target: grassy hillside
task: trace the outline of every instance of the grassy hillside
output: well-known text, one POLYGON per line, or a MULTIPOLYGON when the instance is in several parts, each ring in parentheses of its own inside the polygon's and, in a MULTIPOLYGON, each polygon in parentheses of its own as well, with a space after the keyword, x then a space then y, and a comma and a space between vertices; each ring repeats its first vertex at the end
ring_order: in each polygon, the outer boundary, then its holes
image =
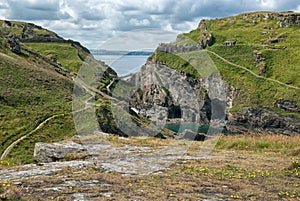
MULTIPOLYGON (((67 113, 71 112, 71 97, 72 83, 58 74, 51 72, 47 72, 48 69, 40 68, 27 62, 25 59, 13 57, 16 59, 8 58, 4 55, 0 55, 1 59, 0 72, 1 73, 0 88, 1 93, 0 95, 1 113, 0 132, 1 152, 15 140, 33 130, 36 126, 47 118, 53 115, 67 113)), ((65 135, 67 136, 75 132, 60 132, 57 130, 52 131, 53 140, 60 138, 65 135)), ((32 151, 34 144, 30 144, 24 148, 28 148, 32 151)), ((43 140, 50 141, 49 137, 43 140)), ((42 138, 34 140, 42 140, 42 138)))
MULTIPOLYGON (((14 163, 26 163, 35 161, 32 155, 35 142, 52 142, 73 136, 76 132, 72 117, 72 101, 73 79, 89 54, 89 51, 77 42, 63 39, 53 32, 47 30, 35 25, 21 22, 9 22, 0 20, 0 139, 0 155, 13 143, 20 139, 5 158, 14 163), (11 36, 17 37, 20 42, 21 52, 17 54, 11 51, 11 36)), ((212 45, 207 47, 205 51, 215 63, 223 79, 237 89, 239 93, 234 102, 230 112, 238 112, 245 106, 265 108, 287 115, 293 114, 299 117, 299 113, 279 110, 275 104, 277 100, 284 100, 295 101, 299 107, 300 99, 299 93, 300 81, 298 73, 300 70, 300 53, 299 49, 300 39, 300 26, 292 23, 288 26, 280 24, 278 20, 278 13, 251 13, 225 18, 205 21, 206 33, 211 33, 213 37, 212 45), (229 41, 237 41, 235 46, 225 46, 224 42, 229 41)), ((201 78, 206 72, 198 73, 190 63, 182 59, 196 53, 194 52, 184 52, 177 55, 163 52, 156 52, 155 59, 165 63, 169 66, 185 73, 193 80, 201 78)), ((104 131, 116 133, 118 129, 113 120, 110 107, 111 101, 96 89, 96 111, 98 119, 104 131)), ((183 34, 182 39, 177 41, 176 45, 199 44, 203 37, 199 27, 189 33, 183 34), (183 38, 193 39, 193 44, 183 38)), ((111 71, 107 71, 100 81, 98 89, 105 91, 105 86, 109 84, 111 79, 115 74, 111 71)), ((98 65, 93 59, 93 64, 98 65)))
POLYGON ((82 61, 87 55, 87 53, 75 47, 70 43, 44 43, 46 42, 36 43, 29 42, 24 44, 26 45, 26 46, 36 51, 42 55, 50 59, 59 63, 68 70, 70 71, 77 72, 80 68, 82 65, 82 61))
MULTIPOLYGON (((205 21, 206 29, 213 35, 213 44, 205 49, 214 62, 224 80, 239 90, 239 95, 235 101, 231 111, 236 112, 245 106, 249 106, 259 108, 267 108, 283 114, 288 114, 289 112, 280 111, 274 103, 278 100, 288 100, 296 102, 299 106, 300 100, 299 92, 300 82, 299 76, 300 68, 300 26, 293 22, 291 16, 295 13, 280 13, 263 12, 259 13, 254 13, 242 14, 237 16, 205 21), (237 45, 231 46, 225 45, 225 41, 235 41, 237 45)), ((185 72, 193 78, 198 78, 202 76, 194 72, 193 67, 187 62, 172 53, 158 52, 155 59, 165 63, 169 66, 178 70, 185 72)), ((185 45, 190 43, 190 39, 199 44, 202 34, 199 27, 189 33, 183 34, 183 39, 176 41, 176 45, 185 45)), ((298 113, 290 112, 290 114, 294 114, 300 116, 298 113)), ((184 53, 188 55, 194 53, 184 53)))
MULTIPOLYGON (((0 118, 0 155, 15 141, 25 136, 27 136, 17 143, 9 152, 5 159, 9 160, 13 164, 34 162, 33 153, 34 146, 36 142, 49 142, 58 141, 76 134, 72 113, 72 103, 73 79, 89 54, 88 50, 83 47, 77 42, 63 39, 52 32, 32 24, 17 22, 0 21, 0 118), (21 47, 21 51, 18 55, 10 50, 10 38, 13 36, 17 37, 21 47)), ((112 74, 106 73, 103 77, 100 84, 102 87, 108 84, 112 74)), ((96 61, 94 63, 100 66, 96 61)), ((98 98, 103 98, 98 95, 98 98)))

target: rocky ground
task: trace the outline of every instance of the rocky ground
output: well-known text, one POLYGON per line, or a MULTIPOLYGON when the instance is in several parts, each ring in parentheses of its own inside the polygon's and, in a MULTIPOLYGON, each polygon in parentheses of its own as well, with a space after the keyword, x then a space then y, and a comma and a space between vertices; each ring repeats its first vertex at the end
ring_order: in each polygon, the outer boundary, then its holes
POLYGON ((14 200, 145 200, 276 200, 280 199, 287 200, 300 200, 300 194, 299 190, 300 180, 299 173, 300 169, 299 160, 300 141, 299 137, 276 136, 258 136, 254 137, 238 136, 222 136, 213 152, 206 156, 198 152, 204 142, 193 142, 182 140, 165 140, 153 138, 125 138, 113 136, 102 138, 95 136, 76 137, 69 141, 53 144, 37 144, 35 155, 40 160, 48 160, 52 157, 53 162, 32 164, 12 167, 1 160, 0 173, 0 179, 2 187, 0 195, 0 200, 10 199, 14 200), (43 156, 45 152, 49 154, 43 156))

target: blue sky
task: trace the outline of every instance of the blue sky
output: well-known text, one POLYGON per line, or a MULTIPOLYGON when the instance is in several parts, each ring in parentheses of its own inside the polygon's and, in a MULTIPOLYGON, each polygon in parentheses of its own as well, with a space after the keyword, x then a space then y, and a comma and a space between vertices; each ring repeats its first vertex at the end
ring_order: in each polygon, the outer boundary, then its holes
POLYGON ((131 46, 139 45, 138 49, 156 48, 158 42, 165 42, 175 40, 177 34, 183 32, 187 32, 197 27, 199 21, 203 18, 218 18, 233 15, 244 12, 263 10, 268 11, 300 11, 300 0, 192 0, 99 0, 0 0, 0 18, 4 19, 26 21, 32 22, 54 31, 64 37, 79 41, 89 48, 124 49, 131 49, 131 46), (117 41, 123 45, 115 47, 117 41))

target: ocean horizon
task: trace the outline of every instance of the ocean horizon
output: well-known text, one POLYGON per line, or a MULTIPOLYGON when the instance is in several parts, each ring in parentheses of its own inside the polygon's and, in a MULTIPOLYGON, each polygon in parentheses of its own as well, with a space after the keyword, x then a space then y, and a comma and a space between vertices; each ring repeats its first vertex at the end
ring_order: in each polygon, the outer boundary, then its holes
POLYGON ((120 76, 129 75, 127 74, 138 72, 140 69, 146 62, 149 56, 150 55, 114 55, 94 54, 95 59, 99 60, 110 66, 113 70, 115 70, 119 77, 120 76))

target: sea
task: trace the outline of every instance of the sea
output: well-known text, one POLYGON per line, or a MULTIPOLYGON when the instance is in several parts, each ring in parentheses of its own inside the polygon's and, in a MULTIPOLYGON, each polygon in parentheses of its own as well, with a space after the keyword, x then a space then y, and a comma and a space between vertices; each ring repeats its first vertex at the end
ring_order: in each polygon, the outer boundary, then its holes
POLYGON ((129 75, 127 74, 138 72, 142 66, 146 63, 146 61, 149 56, 150 55, 108 55, 94 54, 94 57, 98 60, 100 60, 104 62, 111 67, 117 72, 118 76, 120 76, 129 75))

